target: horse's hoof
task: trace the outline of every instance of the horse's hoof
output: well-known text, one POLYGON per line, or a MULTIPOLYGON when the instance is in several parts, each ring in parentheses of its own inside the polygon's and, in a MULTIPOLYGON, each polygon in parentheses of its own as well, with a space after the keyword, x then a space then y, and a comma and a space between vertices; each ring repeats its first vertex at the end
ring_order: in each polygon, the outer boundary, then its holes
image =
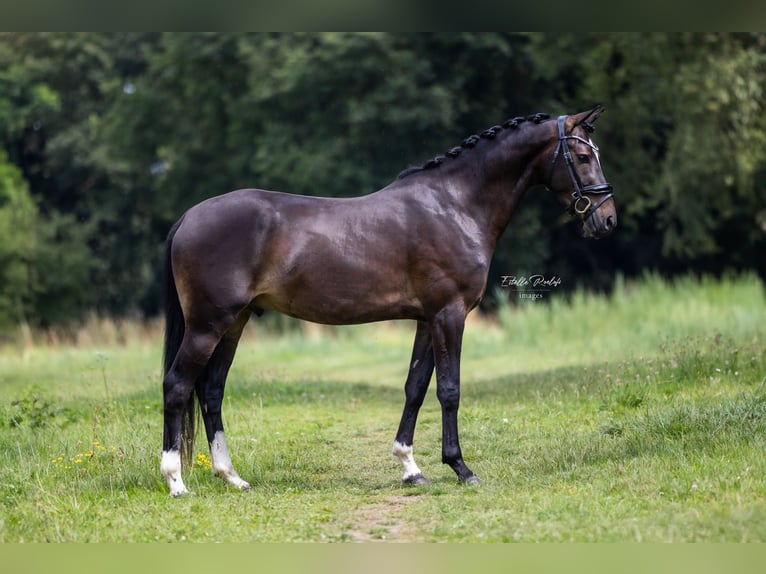
POLYGON ((481 481, 476 475, 472 475, 467 478, 461 480, 464 484, 469 485, 473 485, 477 486, 481 485, 481 481))
POLYGON ((401 481, 406 485, 418 485, 423 486, 430 485, 430 482, 420 473, 414 475, 406 477, 401 481))

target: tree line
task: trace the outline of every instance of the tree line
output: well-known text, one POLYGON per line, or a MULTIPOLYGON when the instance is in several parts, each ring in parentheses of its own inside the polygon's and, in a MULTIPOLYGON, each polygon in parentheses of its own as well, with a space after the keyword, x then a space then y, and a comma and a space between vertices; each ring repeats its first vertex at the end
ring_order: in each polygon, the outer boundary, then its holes
POLYGON ((371 192, 389 183, 403 168, 424 163, 473 133, 514 116, 544 111, 554 115, 581 111, 599 102, 608 108, 594 135, 607 179, 614 185, 620 226, 612 237, 596 242, 579 239, 577 227, 562 220, 559 205, 543 190, 531 190, 499 246, 491 271, 490 292, 509 274, 537 273, 560 276, 564 288, 609 289, 617 273, 630 277, 651 269, 667 274, 754 269, 766 277, 766 65, 766 33, 693 33, 569 34, 527 33, 192 33, 2 33, 0 43, 0 330, 24 323, 43 326, 78 320, 91 311, 118 316, 152 316, 160 311, 161 253, 166 232, 183 211, 202 199, 242 187, 258 187, 311 195, 352 196, 371 192))

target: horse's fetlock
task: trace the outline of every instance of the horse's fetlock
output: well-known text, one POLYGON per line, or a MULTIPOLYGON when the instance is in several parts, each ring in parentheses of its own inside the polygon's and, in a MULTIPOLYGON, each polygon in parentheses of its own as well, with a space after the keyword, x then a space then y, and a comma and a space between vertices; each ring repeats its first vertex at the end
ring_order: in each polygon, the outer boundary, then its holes
POLYGON ((458 466, 462 465, 462 454, 459 448, 447 448, 443 450, 442 455, 442 462, 448 465, 454 469, 458 466))

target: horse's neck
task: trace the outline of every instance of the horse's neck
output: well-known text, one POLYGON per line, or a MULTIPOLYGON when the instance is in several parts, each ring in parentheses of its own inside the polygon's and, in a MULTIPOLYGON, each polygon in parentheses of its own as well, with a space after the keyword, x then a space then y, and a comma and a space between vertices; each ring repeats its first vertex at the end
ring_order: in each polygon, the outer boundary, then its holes
POLYGON ((488 146, 475 179, 471 183, 467 191, 472 204, 477 206, 476 217, 482 219, 493 247, 506 228, 529 187, 544 183, 547 152, 553 140, 548 126, 539 125, 527 134, 511 133, 493 146, 488 146))

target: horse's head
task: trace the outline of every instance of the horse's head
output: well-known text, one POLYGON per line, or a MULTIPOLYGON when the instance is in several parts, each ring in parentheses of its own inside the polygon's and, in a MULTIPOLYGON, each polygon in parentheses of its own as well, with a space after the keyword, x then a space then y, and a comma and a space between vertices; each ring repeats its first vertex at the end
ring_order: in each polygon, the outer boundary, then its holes
POLYGON ((557 143, 552 158, 548 186, 568 207, 569 212, 583 222, 583 236, 599 238, 606 236, 613 231, 617 223, 617 215, 611 185, 605 181, 600 162, 599 150, 591 140, 590 135, 594 129, 592 124, 605 109, 598 104, 591 110, 574 115, 559 117, 557 121, 557 143))

